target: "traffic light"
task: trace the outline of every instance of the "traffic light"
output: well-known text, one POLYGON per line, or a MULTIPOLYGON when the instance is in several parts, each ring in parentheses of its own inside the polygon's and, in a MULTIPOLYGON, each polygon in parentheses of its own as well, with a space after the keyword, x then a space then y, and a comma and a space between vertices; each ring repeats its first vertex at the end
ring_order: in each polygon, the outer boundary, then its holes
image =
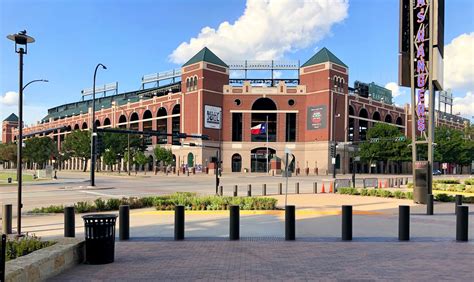
POLYGON ((331 157, 335 157, 336 155, 336 145, 338 144, 331 144, 330 149, 330 151, 331 157))
POLYGON ((98 134, 95 139, 96 141, 95 152, 97 155, 101 155, 101 154, 104 150, 103 138, 101 134, 98 134))

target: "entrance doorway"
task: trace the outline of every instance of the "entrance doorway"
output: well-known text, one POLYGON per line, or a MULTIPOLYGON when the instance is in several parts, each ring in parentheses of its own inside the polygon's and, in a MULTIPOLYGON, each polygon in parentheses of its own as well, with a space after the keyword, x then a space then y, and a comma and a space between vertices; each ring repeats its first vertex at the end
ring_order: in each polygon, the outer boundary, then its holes
POLYGON ((192 153, 188 153, 187 160, 187 165, 190 169, 190 167, 194 167, 194 155, 192 153))
POLYGON ((270 160, 272 159, 276 152, 273 148, 268 148, 268 152, 269 154, 268 159, 266 156, 267 152, 267 148, 265 147, 260 147, 252 150, 251 151, 251 172, 267 172, 267 159, 268 161, 268 168, 270 165, 270 160))
POLYGON ((232 157, 232 172, 241 172, 242 159, 240 154, 234 154, 232 157))

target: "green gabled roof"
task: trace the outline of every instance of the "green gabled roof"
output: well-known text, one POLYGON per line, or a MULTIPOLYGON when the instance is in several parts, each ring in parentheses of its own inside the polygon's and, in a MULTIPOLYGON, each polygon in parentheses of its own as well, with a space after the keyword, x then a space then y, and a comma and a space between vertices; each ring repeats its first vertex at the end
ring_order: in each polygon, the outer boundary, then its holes
POLYGON ((11 114, 5 119, 4 120, 4 121, 11 122, 18 122, 18 116, 13 113, 11 114))
POLYGON ((228 65, 218 57, 210 50, 206 47, 205 47, 195 55, 182 66, 186 66, 197 63, 202 61, 207 62, 225 67, 228 67, 228 65))
POLYGON ((325 47, 318 52, 314 55, 305 63, 300 67, 305 67, 318 64, 324 63, 329 61, 330 62, 343 66, 347 68, 348 66, 345 64, 331 52, 325 47))

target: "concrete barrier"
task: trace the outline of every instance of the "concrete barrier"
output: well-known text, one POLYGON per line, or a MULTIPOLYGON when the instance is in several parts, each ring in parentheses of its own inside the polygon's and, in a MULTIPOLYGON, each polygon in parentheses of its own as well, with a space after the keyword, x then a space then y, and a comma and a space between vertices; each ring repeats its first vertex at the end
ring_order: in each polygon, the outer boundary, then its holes
POLYGON ((85 248, 84 239, 72 238, 61 238, 52 246, 38 250, 29 254, 7 262, 6 265, 6 272, 5 281, 13 282, 28 281, 43 281, 55 276, 68 269, 76 265, 84 262, 84 254, 85 248))

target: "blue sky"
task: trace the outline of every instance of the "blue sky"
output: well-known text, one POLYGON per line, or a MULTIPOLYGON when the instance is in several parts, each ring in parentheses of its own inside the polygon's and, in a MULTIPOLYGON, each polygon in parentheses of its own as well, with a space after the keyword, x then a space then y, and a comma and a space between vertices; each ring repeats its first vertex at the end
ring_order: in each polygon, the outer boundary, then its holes
MULTIPOLYGON (((49 107, 79 100, 81 89, 92 87, 92 76, 95 65, 100 62, 109 68, 99 73, 97 83, 102 84, 119 81, 119 92, 139 89, 142 75, 179 67, 184 58, 183 54, 190 54, 199 47, 199 42, 210 42, 211 50, 218 49, 223 57, 238 53, 239 49, 249 59, 268 58, 274 54, 278 58, 299 59, 302 63, 323 47, 327 47, 350 67, 350 85, 355 80, 374 82, 381 85, 397 81, 398 31, 398 0, 352 0, 347 3, 343 0, 316 0, 330 5, 318 15, 321 21, 310 26, 311 30, 306 39, 292 33, 298 43, 286 48, 286 43, 279 47, 275 32, 281 38, 297 29, 297 24, 306 25, 309 17, 299 17, 300 13, 277 10, 284 4, 275 4, 268 14, 287 15, 292 18, 265 16, 270 24, 259 30, 254 29, 248 32, 249 40, 234 38, 246 32, 236 31, 240 25, 231 26, 246 12, 252 18, 252 10, 269 9, 265 4, 245 1, 202 1, 100 0, 71 1, 49 0, 1 0, 0 5, 0 78, 0 119, 5 117, 17 108, 5 96, 8 91, 18 91, 18 58, 14 51, 14 45, 4 36, 25 29, 37 42, 29 46, 29 51, 25 58, 25 81, 43 77, 51 82, 31 85, 25 93, 26 122, 31 123, 42 118, 49 107), (223 25, 221 34, 230 34, 228 42, 216 42, 213 32, 200 34, 205 26, 218 30, 222 22, 228 22, 231 27, 229 33, 223 25), (191 38, 199 38, 193 43, 189 43, 191 38), (230 45, 234 50, 226 51, 230 45)), ((448 0, 446 5, 445 40, 446 44, 463 34, 474 34, 474 0, 448 0)), ((470 104, 474 85, 473 78, 468 77, 460 83, 453 83, 454 94, 470 104)), ((402 94, 394 99, 398 105, 409 101, 408 91, 402 89, 402 94)), ((462 49, 461 55, 472 64, 474 49, 462 49)), ((296 8, 311 1, 293 1, 289 6, 296 8)), ((464 115, 470 117, 474 115, 467 109, 464 115)))

